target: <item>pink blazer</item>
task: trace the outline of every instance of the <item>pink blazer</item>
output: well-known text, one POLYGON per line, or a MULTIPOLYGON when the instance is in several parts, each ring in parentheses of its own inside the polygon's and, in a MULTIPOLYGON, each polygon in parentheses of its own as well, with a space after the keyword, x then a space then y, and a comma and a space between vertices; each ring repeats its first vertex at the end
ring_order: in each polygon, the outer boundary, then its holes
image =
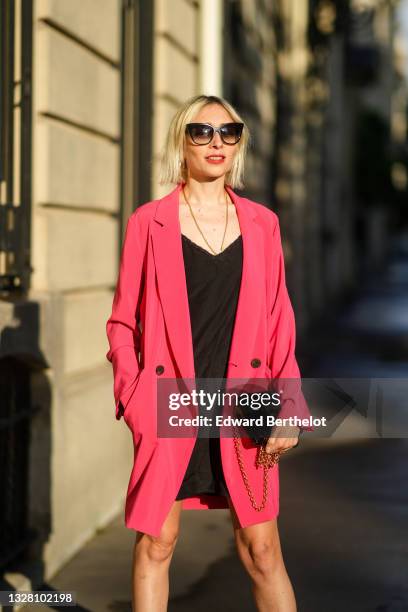
MULTIPOLYGON (((134 446, 134 462, 128 485, 125 510, 125 523, 127 527, 157 536, 180 488, 196 438, 157 437, 156 382, 159 377, 195 378, 191 327, 178 211, 181 182, 166 197, 143 204, 128 219, 111 315, 105 326, 110 347, 106 357, 113 365, 116 419, 123 417, 132 433, 134 446)), ((243 270, 226 378, 288 378, 301 380, 295 356, 295 320, 285 281, 284 263, 278 218, 275 213, 261 204, 237 195, 231 188, 226 187, 237 210, 243 243, 243 270)), ((279 509, 279 465, 270 468, 268 503, 260 513, 252 507, 241 475, 232 438, 220 437, 220 444, 224 475, 235 511, 242 527, 277 517, 279 509)), ((249 439, 242 439, 241 452, 251 486, 258 504, 262 500, 263 470, 254 466, 256 447, 249 439)), ((182 500, 183 509, 228 508, 227 499, 220 496, 203 495, 182 500)), ((303 397, 297 412, 301 417, 310 415, 303 397)))

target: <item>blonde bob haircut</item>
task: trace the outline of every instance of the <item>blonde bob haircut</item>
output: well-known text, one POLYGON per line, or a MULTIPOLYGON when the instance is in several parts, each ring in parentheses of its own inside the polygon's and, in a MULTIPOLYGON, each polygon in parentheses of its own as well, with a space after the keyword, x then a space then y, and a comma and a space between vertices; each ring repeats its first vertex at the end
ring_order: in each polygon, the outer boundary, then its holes
POLYGON ((202 108, 211 104, 219 104, 230 114, 232 121, 244 123, 242 134, 230 171, 226 173, 225 183, 233 188, 243 188, 244 164, 250 137, 249 130, 240 115, 229 102, 222 98, 217 96, 198 95, 187 100, 179 109, 171 121, 164 146, 162 150, 160 159, 159 184, 186 182, 187 176, 187 169, 185 164, 183 147, 185 143, 186 125, 191 122, 202 108))

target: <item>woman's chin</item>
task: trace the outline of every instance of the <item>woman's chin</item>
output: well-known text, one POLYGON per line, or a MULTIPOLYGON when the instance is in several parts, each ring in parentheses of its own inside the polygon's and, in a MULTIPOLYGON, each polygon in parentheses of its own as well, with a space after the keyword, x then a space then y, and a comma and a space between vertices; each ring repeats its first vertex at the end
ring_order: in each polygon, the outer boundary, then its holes
POLYGON ((200 172, 195 173, 191 173, 190 177, 198 181, 209 181, 218 179, 225 176, 226 172, 225 168, 221 169, 222 168, 208 168, 210 169, 205 169, 200 172))

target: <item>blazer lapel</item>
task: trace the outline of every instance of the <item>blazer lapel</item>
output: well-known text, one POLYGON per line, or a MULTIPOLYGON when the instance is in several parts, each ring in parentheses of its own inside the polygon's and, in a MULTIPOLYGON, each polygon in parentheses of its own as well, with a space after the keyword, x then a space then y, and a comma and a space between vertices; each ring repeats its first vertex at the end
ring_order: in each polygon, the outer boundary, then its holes
POLYGON ((154 258, 158 288, 167 330, 173 354, 178 366, 179 372, 176 374, 182 378, 194 378, 194 359, 188 297, 184 265, 180 225, 178 212, 179 204, 179 195, 182 186, 181 182, 172 192, 159 200, 154 217, 151 230, 154 258))
MULTIPOLYGON (((159 294, 172 350, 179 370, 177 375, 183 378, 195 378, 195 372, 191 325, 179 217, 179 197, 183 183, 179 183, 173 191, 158 201, 151 229, 151 234, 159 294)), ((243 269, 232 340, 227 377, 236 377, 245 376, 244 372, 252 357, 257 356, 251 354, 251 342, 255 335, 262 311, 262 298, 265 287, 264 278, 264 247, 262 230, 256 222, 257 214, 248 204, 229 187, 226 187, 236 208, 243 242, 243 269)))
POLYGON ((253 353, 260 318, 265 315, 263 308, 265 292, 265 271, 264 242, 263 231, 257 221, 258 215, 246 199, 235 194, 231 188, 226 187, 236 207, 243 243, 243 261, 241 283, 231 345, 227 378, 234 377, 239 378, 247 376, 252 358, 260 356, 253 353))

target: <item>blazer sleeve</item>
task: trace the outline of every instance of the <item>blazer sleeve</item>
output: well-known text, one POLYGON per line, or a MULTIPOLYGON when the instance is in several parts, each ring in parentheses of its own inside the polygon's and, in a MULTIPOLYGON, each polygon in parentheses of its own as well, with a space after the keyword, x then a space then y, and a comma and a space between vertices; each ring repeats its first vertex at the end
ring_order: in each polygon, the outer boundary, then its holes
POLYGON ((140 368, 138 355, 140 350, 140 340, 141 336, 138 324, 140 303, 143 280, 143 259, 137 211, 128 218, 121 254, 118 277, 114 295, 111 315, 106 324, 106 331, 110 348, 105 357, 111 362, 113 367, 114 385, 115 415, 118 420, 122 417, 130 398, 137 383, 140 368))
MULTIPOLYGON (((287 288, 285 274, 285 265, 281 237, 279 220, 276 215, 276 223, 273 231, 272 244, 272 257, 274 278, 270 312, 269 333, 269 366, 277 390, 282 390, 279 417, 284 418, 291 416, 309 419, 310 413, 301 388, 301 376, 295 354, 296 336, 296 326, 294 312, 287 288)), ((301 431, 306 430, 314 431, 313 426, 300 426, 301 431)))

